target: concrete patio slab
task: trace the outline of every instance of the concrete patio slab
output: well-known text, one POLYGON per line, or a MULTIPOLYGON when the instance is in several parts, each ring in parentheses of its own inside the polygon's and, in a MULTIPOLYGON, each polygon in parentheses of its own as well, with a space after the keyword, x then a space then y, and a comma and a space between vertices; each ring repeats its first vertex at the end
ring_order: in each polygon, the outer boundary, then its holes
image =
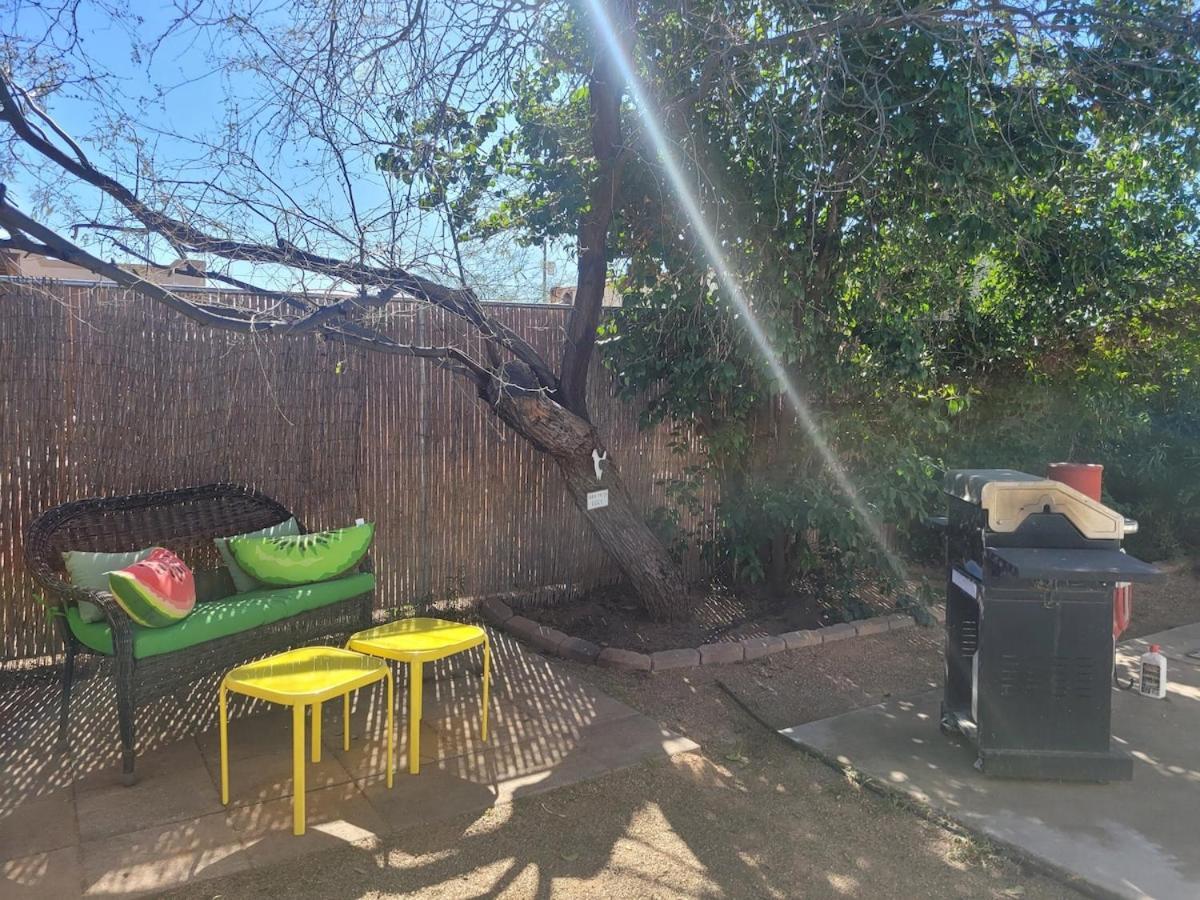
POLYGON ((458 816, 482 816, 493 806, 640 762, 694 749, 695 745, 499 634, 492 643, 494 673, 489 742, 481 742, 480 679, 473 663, 439 667, 425 685, 421 775, 406 773, 407 707, 403 668, 397 684, 395 786, 384 786, 385 692, 366 689, 355 694, 351 715, 352 750, 342 750, 342 704, 328 703, 323 713, 322 761, 307 764, 307 833, 292 836, 291 722, 289 713, 261 703, 231 705, 231 804, 223 808, 219 796, 219 754, 215 716, 215 678, 139 711, 139 782, 131 788, 121 785, 112 692, 104 673, 77 687, 70 754, 46 750, 55 745, 58 684, 45 674, 0 694, 0 720, 15 724, 0 731, 0 896, 70 898, 86 894, 116 896, 168 890, 188 882, 254 868, 339 846, 372 847, 386 834, 425 827, 458 816))
POLYGON ((118 834, 97 841, 83 841, 82 850, 84 894, 106 896, 168 890, 198 878, 213 877, 244 870, 249 865, 243 844, 224 813, 215 813, 195 819, 118 834))
POLYGON ((376 813, 382 818, 391 832, 402 831, 417 825, 435 825, 459 816, 485 810, 496 804, 497 792, 495 786, 455 776, 432 766, 426 767, 419 776, 396 775, 400 782, 392 789, 387 789, 383 776, 367 778, 358 785, 376 813))
MULTIPOLYGON (((138 758, 137 773, 140 782, 154 785, 162 778, 169 778, 179 772, 200 772, 204 767, 204 756, 194 740, 184 740, 165 741, 149 750, 143 758, 138 758)), ((109 765, 105 766, 84 766, 81 772, 73 779, 72 784, 77 795, 106 792, 116 789, 127 794, 126 786, 122 783, 120 766, 109 765)), ((79 750, 64 756, 63 760, 73 759, 81 754, 79 750)), ((256 720, 249 718, 248 723, 256 720)))
MULTIPOLYGON (((281 707, 268 707, 254 715, 233 720, 229 726, 228 745, 230 762, 279 751, 280 746, 287 746, 291 729, 291 710, 281 707)), ((195 742, 209 767, 220 765, 219 729, 215 726, 196 735, 195 742)), ((179 742, 182 746, 188 742, 179 742)))
POLYGON ((85 842, 148 827, 190 820, 221 811, 220 797, 213 794, 211 777, 201 762, 194 766, 156 775, 144 779, 132 789, 119 784, 85 790, 77 790, 75 799, 80 839, 85 842))
MULTIPOLYGON (((1138 656, 1146 651, 1151 644, 1160 644, 1162 653, 1172 662, 1181 663, 1187 666, 1200 666, 1200 658, 1187 656, 1192 652, 1200 654, 1200 622, 1198 622, 1122 643, 1122 649, 1127 658, 1138 656)), ((1179 668, 1169 664, 1169 671, 1179 668)))
POLYGON ((72 791, 68 788, 46 797, 36 799, 15 809, 12 813, 0 819, 0 847, 5 855, 12 857, 22 857, 45 853, 80 843, 72 791))
POLYGON ((1200 660, 1189 659, 1185 653, 1200 646, 1200 623, 1130 642, 1119 649, 1119 666, 1129 671, 1149 643, 1160 643, 1168 653, 1169 696, 1163 701, 1148 700, 1131 692, 1113 691, 1113 736, 1136 759, 1132 783, 1078 784, 988 779, 974 769, 975 752, 968 744, 942 736, 938 728, 940 691, 931 691, 787 729, 780 732, 804 748, 900 792, 985 837, 1008 846, 1103 895, 1168 900, 1200 897, 1200 726, 1200 660))
MULTIPOLYGON (((326 735, 325 753, 337 759, 355 781, 361 781, 385 773, 386 749, 383 726, 369 728, 365 734, 353 735, 350 751, 343 750, 340 726, 336 729, 336 735, 326 735)), ((424 720, 421 725, 421 762, 426 763, 437 758, 438 750, 437 734, 424 720)), ((397 771, 406 771, 408 763, 407 743, 407 729, 403 736, 397 735, 394 749, 397 771)))
POLYGON ((0 885, 5 891, 4 896, 29 900, 55 900, 79 895, 83 881, 80 846, 75 845, 48 852, 9 860, 0 864, 0 885))
POLYGON ((292 799, 277 799, 232 810, 227 818, 248 851, 249 865, 264 865, 343 845, 370 847, 376 844, 380 836, 392 830, 355 784, 341 784, 308 792, 306 796, 306 833, 300 837, 292 834, 292 799))
MULTIPOLYGON (((293 796, 293 765, 290 756, 290 736, 281 734, 280 746, 273 752, 229 762, 230 806, 238 806, 293 796)), ((351 782, 351 775, 333 753, 326 752, 318 763, 307 760, 305 770, 306 787, 310 791, 351 782)), ((210 783, 219 786, 219 761, 209 769, 210 783)))

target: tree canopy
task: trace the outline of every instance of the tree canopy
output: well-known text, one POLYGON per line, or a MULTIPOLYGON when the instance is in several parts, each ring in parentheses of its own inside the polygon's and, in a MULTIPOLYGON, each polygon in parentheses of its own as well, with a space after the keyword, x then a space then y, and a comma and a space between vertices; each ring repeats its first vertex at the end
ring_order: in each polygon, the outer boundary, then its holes
MULTIPOLYGON (((709 465, 696 475, 721 482, 721 530, 711 549, 744 575, 786 577, 821 554, 843 561, 876 556, 873 544, 745 329, 637 117, 653 116, 672 137, 702 211, 763 326, 836 453, 878 519, 908 529, 930 508, 937 464, 1042 465, 1052 454, 1101 456, 1120 471, 1133 446, 1190 405, 1200 238, 1200 19, 1188 2, 958 4, 646 3, 635 56, 654 108, 632 108, 614 236, 624 308, 603 326, 606 356, 627 393, 651 392, 650 420, 696 423, 705 435, 709 465), (812 528, 823 536, 815 547, 804 539, 812 528)), ((500 207, 474 217, 464 236, 518 227, 533 241, 565 233, 585 198, 590 159, 582 152, 589 100, 572 62, 588 55, 590 33, 571 16, 556 26, 540 59, 520 72, 512 98, 475 121, 485 131, 456 146, 480 167, 474 181, 505 192, 500 207)), ((695 485, 679 484, 681 503, 695 485)))

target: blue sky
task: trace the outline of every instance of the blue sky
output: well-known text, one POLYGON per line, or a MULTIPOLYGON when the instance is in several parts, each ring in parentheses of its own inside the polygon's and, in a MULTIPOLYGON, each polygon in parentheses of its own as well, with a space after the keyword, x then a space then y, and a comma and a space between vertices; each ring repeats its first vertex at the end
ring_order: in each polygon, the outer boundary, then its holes
MULTIPOLYGON (((117 89, 132 102, 124 108, 132 115, 148 155, 160 165, 180 169, 190 178, 202 181, 211 177, 193 140, 217 133, 223 124, 228 98, 239 99, 239 112, 248 107, 257 87, 253 75, 216 66, 212 39, 219 31, 192 30, 169 37, 150 58, 137 44, 145 44, 165 31, 178 13, 172 4, 137 3, 142 20, 134 36, 91 4, 84 3, 79 16, 84 55, 108 76, 104 87, 117 89)), ((498 299, 537 301, 542 289, 542 248, 519 248, 511 241, 500 241, 493 247, 468 249, 468 264, 483 294, 498 299)), ((51 114, 70 133, 79 138, 98 164, 110 171, 108 152, 115 149, 128 165, 132 158, 128 142, 118 141, 114 149, 103 146, 113 142, 104 111, 78 91, 68 89, 46 100, 51 114)), ((306 154, 302 146, 271 159, 276 175, 303 201, 328 204, 333 211, 329 219, 349 221, 348 205, 332 179, 305 177, 306 154)), ((370 164, 368 153, 350 177, 360 204, 371 205, 387 198, 379 175, 370 164)), ((547 279, 549 285, 575 281, 572 247, 554 247, 547 254, 554 270, 547 279)), ((445 245, 439 221, 427 217, 406 227, 404 234, 424 246, 445 245)), ((36 11, 17 14, 10 11, 0 27, 28 36, 41 28, 36 11)), ((37 191, 36 175, 19 175, 11 190, 27 209, 44 194, 37 191)), ((71 187, 70 196, 88 212, 96 208, 100 195, 85 186, 71 187)), ((61 204, 39 212, 60 228, 71 224, 61 204)), ((41 178, 51 177, 51 193, 61 187, 55 174, 41 170, 41 178)), ((272 273, 257 274, 283 287, 272 273)), ((251 274, 243 267, 233 270, 241 278, 251 274)), ((89 243, 81 231, 79 241, 89 243)))

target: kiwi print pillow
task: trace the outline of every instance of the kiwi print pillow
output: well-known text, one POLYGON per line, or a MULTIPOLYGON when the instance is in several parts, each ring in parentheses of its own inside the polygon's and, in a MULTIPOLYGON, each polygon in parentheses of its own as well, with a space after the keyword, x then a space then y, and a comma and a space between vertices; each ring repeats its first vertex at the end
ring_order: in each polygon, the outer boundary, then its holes
POLYGON ((247 574, 268 585, 285 586, 306 584, 334 578, 353 568, 365 555, 373 538, 374 523, 363 523, 336 530, 303 534, 260 537, 234 537, 229 539, 228 546, 238 564, 247 574))
POLYGON ((299 534, 301 530, 298 521, 293 517, 281 523, 258 530, 228 537, 215 537, 214 544, 229 573, 237 592, 242 593, 252 591, 262 587, 262 583, 254 579, 238 565, 229 548, 229 541, 235 538, 249 538, 299 534))

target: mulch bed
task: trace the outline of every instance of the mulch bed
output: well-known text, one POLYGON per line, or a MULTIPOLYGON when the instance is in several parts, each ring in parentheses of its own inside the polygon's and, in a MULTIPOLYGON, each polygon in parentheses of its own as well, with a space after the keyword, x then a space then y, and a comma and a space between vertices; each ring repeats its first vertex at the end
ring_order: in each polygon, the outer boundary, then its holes
POLYGON ((1200 559, 1185 558, 1154 563, 1169 574, 1165 581, 1157 584, 1137 584, 1133 586, 1133 612, 1131 624, 1124 637, 1130 638, 1153 633, 1200 621, 1200 559))
MULTIPOLYGON (((554 607, 514 609, 518 613, 543 624, 602 646, 610 646, 647 653, 655 651, 782 634, 793 631, 813 629, 843 621, 842 609, 815 595, 793 592, 783 595, 773 595, 766 589, 758 586, 742 587, 735 591, 722 587, 711 587, 698 597, 696 615, 689 621, 674 623, 649 622, 638 603, 625 588, 610 586, 593 590, 579 598, 554 607)), ((876 592, 866 591, 859 596, 865 606, 876 615, 895 612, 894 602, 876 592)))

